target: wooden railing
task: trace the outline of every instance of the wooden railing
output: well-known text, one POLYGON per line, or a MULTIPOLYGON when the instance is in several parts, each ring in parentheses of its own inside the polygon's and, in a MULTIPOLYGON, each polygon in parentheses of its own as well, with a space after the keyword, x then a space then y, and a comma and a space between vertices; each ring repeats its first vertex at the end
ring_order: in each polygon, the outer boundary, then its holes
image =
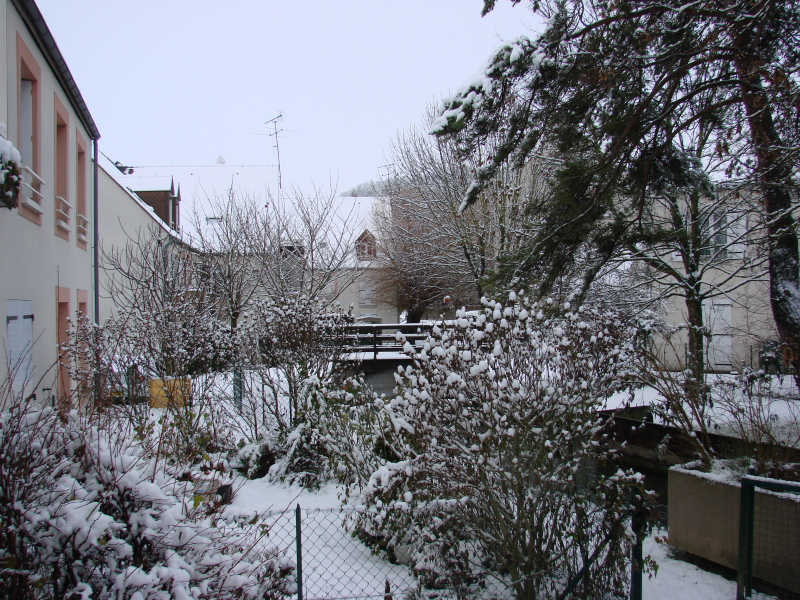
POLYGON ((402 324, 355 324, 346 326, 347 351, 358 356, 352 359, 369 360, 374 360, 394 358, 402 358, 404 344, 408 343, 413 346, 427 338, 434 325, 429 323, 406 323, 402 324))

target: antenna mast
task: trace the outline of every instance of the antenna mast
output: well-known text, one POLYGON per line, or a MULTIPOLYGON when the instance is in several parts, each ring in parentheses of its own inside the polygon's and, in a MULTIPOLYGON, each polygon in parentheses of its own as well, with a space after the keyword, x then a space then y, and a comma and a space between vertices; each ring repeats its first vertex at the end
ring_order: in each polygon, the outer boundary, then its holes
POLYGON ((277 156, 278 176, 279 190, 282 190, 282 178, 281 163, 279 145, 279 133, 283 131, 278 129, 278 123, 282 118, 282 111, 277 116, 265 122, 265 125, 273 124, 274 132, 267 135, 274 136, 277 156))

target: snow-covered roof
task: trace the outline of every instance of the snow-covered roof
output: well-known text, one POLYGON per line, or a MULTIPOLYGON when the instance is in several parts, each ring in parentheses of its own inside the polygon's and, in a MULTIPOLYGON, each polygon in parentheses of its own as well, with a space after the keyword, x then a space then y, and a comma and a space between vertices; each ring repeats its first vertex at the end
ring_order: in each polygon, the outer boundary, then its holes
POLYGON ((205 199, 227 195, 232 188, 248 196, 268 196, 270 190, 274 185, 275 175, 271 167, 226 165, 194 166, 134 167, 134 173, 120 176, 125 180, 125 186, 138 191, 161 189, 170 189, 168 185, 164 187, 150 187, 165 182, 174 182, 175 190, 180 188, 183 201, 191 205, 202 205, 205 199))
POLYGON ((135 175, 122 175, 126 183, 128 188, 136 192, 145 191, 164 191, 168 190, 174 193, 175 191, 174 179, 170 176, 146 176, 138 177, 135 175))
POLYGON ((373 208, 379 200, 372 197, 360 197, 338 196, 333 200, 335 207, 335 212, 343 218, 350 215, 356 231, 356 237, 360 236, 364 230, 375 231, 372 221, 373 208))
MULTIPOLYGON (((123 174, 109 161, 105 170, 124 188, 136 191, 151 191, 172 189, 176 192, 180 188, 185 215, 197 210, 202 214, 207 198, 226 197, 231 189, 245 196, 269 198, 271 202, 282 201, 288 208, 292 192, 277 189, 277 170, 269 166, 216 165, 204 166, 176 166, 134 167, 133 174, 123 174)), ((333 207, 331 218, 340 223, 347 223, 351 229, 353 242, 366 229, 375 232, 372 222, 373 208, 378 199, 370 197, 337 196, 336 192, 324 188, 318 191, 321 201, 331 200, 333 207)), ((312 198, 313 191, 304 190, 307 199, 312 198)), ((188 220, 184 219, 184 226, 189 226, 188 220)))

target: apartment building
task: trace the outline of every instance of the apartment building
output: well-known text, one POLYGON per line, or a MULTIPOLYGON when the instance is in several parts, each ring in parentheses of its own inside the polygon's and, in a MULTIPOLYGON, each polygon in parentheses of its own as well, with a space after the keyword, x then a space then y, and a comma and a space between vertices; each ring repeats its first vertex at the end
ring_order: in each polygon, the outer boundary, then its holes
POLYGON ((90 315, 94 310, 93 242, 94 236, 93 206, 95 199, 93 148, 100 135, 68 67, 33 0, 2 0, 0 4, 0 45, 4 53, 0 66, 0 122, 5 124, 5 137, 16 146, 21 156, 22 185, 16 208, 0 210, 0 251, 3 255, 0 282, 0 299, 6 307, 6 325, 3 337, 4 360, 0 362, 0 377, 5 378, 9 366, 15 370, 14 382, 18 389, 26 382, 25 393, 45 397, 69 394, 71 384, 65 368, 58 365, 59 345, 66 342, 69 320, 77 309, 90 315))
POLYGON ((5 326, 0 331, 0 381, 5 381, 11 371, 15 392, 34 396, 42 402, 69 395, 73 388, 60 348, 67 340, 70 321, 78 311, 99 320, 100 272, 97 261, 101 245, 95 242, 107 238, 107 244, 122 244, 127 232, 142 227, 164 227, 158 218, 97 165, 99 131, 64 59, 34 0, 0 0, 0 134, 19 151, 22 183, 15 207, 0 209, 0 301, 6 313, 5 326))

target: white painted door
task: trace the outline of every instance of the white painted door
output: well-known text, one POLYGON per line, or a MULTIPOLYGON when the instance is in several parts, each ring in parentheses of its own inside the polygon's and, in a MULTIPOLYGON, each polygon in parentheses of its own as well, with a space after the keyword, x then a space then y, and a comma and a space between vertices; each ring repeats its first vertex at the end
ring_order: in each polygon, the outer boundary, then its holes
POLYGON ((707 345, 707 355, 708 367, 712 369, 727 370, 732 369, 732 304, 718 301, 708 301, 704 307, 704 316, 705 324, 711 331, 711 338, 707 345))
POLYGON ((13 374, 13 386, 16 393, 23 392, 22 387, 32 374, 33 317, 32 300, 7 300, 7 350, 10 370, 13 374))

